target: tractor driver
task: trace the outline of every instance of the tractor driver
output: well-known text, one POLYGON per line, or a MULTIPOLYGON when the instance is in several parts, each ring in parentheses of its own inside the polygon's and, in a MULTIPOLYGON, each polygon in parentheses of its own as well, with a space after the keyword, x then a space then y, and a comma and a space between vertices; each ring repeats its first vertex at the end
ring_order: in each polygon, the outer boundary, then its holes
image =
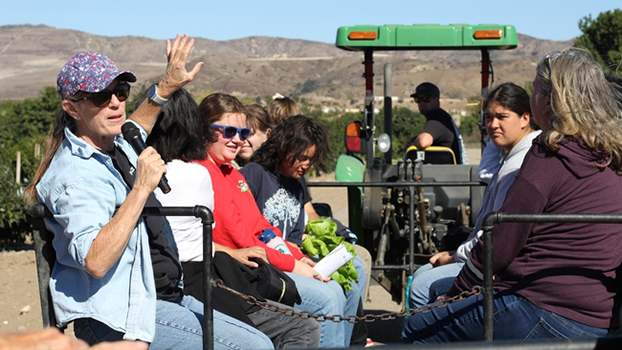
POLYGON ((426 122, 422 133, 406 142, 406 149, 413 145, 420 149, 426 148, 430 146, 442 146, 451 148, 455 155, 457 164, 467 164, 466 151, 460 134, 451 116, 444 110, 440 108, 440 92, 437 86, 429 82, 425 82, 417 86, 415 93, 411 95, 418 106, 419 112, 426 117, 426 122))

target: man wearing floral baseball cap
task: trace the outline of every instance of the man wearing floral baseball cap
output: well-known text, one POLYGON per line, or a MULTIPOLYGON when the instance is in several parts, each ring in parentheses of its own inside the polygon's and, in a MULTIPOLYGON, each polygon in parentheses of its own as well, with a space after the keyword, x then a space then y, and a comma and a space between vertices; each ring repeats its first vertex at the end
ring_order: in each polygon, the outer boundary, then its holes
MULTIPOLYGON (((168 223, 161 217, 154 220, 141 218, 142 207, 159 205, 152 193, 166 170, 164 163, 158 153, 150 146, 139 155, 121 135, 121 128, 126 121, 125 103, 130 89, 128 82, 137 81, 134 73, 120 69, 106 56, 93 52, 83 52, 70 58, 58 74, 57 87, 62 97, 62 109, 48 138, 45 152, 32 184, 27 190, 30 199, 44 203, 53 214, 53 218, 46 218, 46 228, 53 232, 56 259, 50 280, 50 289, 58 326, 63 327, 74 321, 75 336, 91 344, 124 339, 148 342, 151 349, 168 349, 180 346, 189 349, 202 349, 203 304, 184 294, 180 284, 182 272, 168 223)), ((150 91, 150 98, 140 105, 128 122, 137 125, 144 140, 151 131, 163 104, 171 94, 192 80, 203 66, 201 61, 190 71, 185 70, 186 60, 195 41, 178 35, 173 43, 167 40, 166 50, 168 62, 166 74, 158 86, 150 91)), ((231 344, 239 348, 269 348, 273 345, 266 336, 252 327, 225 315, 214 312, 214 348, 224 348, 231 344)))

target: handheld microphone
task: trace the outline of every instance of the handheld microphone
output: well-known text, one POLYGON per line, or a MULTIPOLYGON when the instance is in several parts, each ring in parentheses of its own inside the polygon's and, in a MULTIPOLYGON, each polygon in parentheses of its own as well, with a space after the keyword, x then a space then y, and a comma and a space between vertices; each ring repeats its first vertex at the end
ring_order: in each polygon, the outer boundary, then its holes
MULTIPOLYGON (((133 123, 127 121, 122 127, 122 133, 124 137, 130 144, 135 151, 140 155, 147 147, 141 136, 140 131, 133 123)), ((163 174, 158 186, 164 194, 169 193, 171 189, 166 178, 164 174, 163 174)))

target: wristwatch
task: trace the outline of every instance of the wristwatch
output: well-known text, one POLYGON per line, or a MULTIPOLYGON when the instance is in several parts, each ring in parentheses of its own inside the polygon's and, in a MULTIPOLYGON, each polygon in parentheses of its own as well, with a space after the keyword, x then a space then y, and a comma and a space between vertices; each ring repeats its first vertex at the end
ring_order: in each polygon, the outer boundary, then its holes
POLYGON ((157 104, 162 105, 166 104, 168 101, 168 99, 163 98, 159 95, 158 94, 157 85, 154 85, 150 88, 149 93, 149 99, 153 101, 153 102, 157 104))

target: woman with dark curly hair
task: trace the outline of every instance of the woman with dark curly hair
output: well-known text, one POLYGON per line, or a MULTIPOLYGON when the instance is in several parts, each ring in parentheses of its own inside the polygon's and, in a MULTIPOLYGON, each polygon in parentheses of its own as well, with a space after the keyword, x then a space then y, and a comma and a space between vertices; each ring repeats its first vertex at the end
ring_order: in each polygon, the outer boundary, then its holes
POLYGON ((286 240, 298 245, 302 244, 305 223, 304 200, 304 191, 298 180, 304 176, 311 166, 322 168, 330 151, 327 133, 321 125, 312 119, 301 115, 285 118, 274 130, 271 135, 253 155, 250 163, 241 170, 248 183, 260 210, 271 224, 280 228, 286 240))
MULTIPOLYGON (((282 120, 280 124, 273 130, 270 136, 254 154, 249 164, 244 167, 241 171, 249 185, 250 189, 263 216, 274 226, 278 227, 282 233, 284 239, 297 245, 302 245, 304 229, 306 222, 304 206, 304 189, 299 181, 312 166, 323 169, 327 156, 330 152, 328 135, 324 127, 313 119, 302 115, 297 115, 282 120)), ((346 314, 350 315, 356 312, 365 283, 363 263, 358 259, 356 266, 360 268, 361 274, 357 283, 352 285, 353 289, 346 293, 346 314)), ((345 346, 349 345, 350 335, 353 329, 352 325, 348 323, 346 329, 348 335, 345 346)))

